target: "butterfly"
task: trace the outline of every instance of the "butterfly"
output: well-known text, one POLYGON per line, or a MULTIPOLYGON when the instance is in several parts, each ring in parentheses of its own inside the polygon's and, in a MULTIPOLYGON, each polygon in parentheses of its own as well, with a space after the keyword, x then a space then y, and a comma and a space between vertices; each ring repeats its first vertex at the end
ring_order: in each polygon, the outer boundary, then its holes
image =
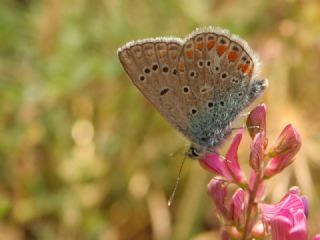
POLYGON ((231 124, 239 114, 267 89, 268 79, 256 80, 260 64, 257 56, 246 41, 224 29, 213 27, 197 28, 184 39, 172 37, 151 38, 129 42, 118 49, 118 56, 124 69, 133 83, 161 114, 171 124, 187 138, 192 142, 187 153, 191 158, 197 158, 206 152, 215 151, 232 131, 231 124))

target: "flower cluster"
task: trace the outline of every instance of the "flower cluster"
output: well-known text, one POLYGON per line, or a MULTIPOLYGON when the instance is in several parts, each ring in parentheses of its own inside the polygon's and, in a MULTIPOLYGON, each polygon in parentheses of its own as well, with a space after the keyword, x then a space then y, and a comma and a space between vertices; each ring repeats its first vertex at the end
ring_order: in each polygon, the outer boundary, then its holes
MULTIPOLYGON (((307 240, 308 233, 307 228, 308 206, 307 198, 300 195, 300 190, 296 187, 291 188, 287 194, 276 204, 267 204, 262 202, 262 198, 264 193, 265 181, 279 173, 292 163, 301 146, 301 139, 297 130, 290 124, 285 127, 272 145, 268 147, 268 140, 266 136, 266 106, 263 104, 256 107, 249 115, 247 119, 247 127, 250 135, 253 140, 251 145, 249 163, 251 170, 248 180, 239 163, 237 152, 243 133, 242 128, 235 136, 226 154, 225 158, 215 152, 206 154, 200 157, 199 161, 202 166, 218 175, 209 182, 208 187, 209 194, 213 200, 219 215, 223 223, 222 230, 222 240, 233 239, 258 239, 271 236, 273 240, 307 240)), ((313 239, 320 240, 320 235, 316 235, 313 239)))

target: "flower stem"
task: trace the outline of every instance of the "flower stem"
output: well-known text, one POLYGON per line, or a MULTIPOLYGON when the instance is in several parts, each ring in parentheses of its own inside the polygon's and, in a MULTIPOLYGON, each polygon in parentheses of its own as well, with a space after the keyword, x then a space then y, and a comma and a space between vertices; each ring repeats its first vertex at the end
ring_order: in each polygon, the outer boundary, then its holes
POLYGON ((255 183, 251 192, 249 188, 249 196, 248 207, 246 213, 246 219, 243 233, 243 237, 242 240, 248 240, 250 235, 250 231, 252 226, 250 226, 251 215, 255 204, 255 201, 258 189, 261 182, 261 172, 257 173, 255 174, 257 174, 255 183))

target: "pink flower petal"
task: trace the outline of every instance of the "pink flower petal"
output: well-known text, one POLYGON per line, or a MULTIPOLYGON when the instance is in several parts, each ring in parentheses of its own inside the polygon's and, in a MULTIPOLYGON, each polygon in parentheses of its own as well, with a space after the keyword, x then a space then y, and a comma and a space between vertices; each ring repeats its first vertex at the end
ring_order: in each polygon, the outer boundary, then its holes
POLYGON ((286 154, 286 153, 299 150, 301 146, 301 137, 297 130, 293 126, 292 124, 288 124, 282 131, 276 141, 274 145, 273 150, 276 154, 286 154))
POLYGON ((293 161, 294 156, 296 155, 299 150, 301 146, 301 139, 300 135, 296 129, 290 124, 285 127, 276 141, 269 154, 275 157, 268 162, 266 167, 265 174, 268 178, 280 172, 285 168, 290 165, 293 161))
POLYGON ((300 196, 296 195, 297 194, 288 193, 286 196, 281 199, 279 203, 273 204, 260 204, 260 208, 262 213, 262 217, 264 221, 268 223, 276 216, 282 215, 283 216, 287 218, 292 218, 292 214, 298 211, 299 210, 304 210, 304 206, 300 196))
POLYGON ((290 229, 288 237, 289 240, 307 240, 307 229, 306 216, 305 216, 303 211, 302 210, 298 210, 297 212, 293 214, 294 220, 294 224, 293 228, 290 229))
POLYGON ((226 170, 225 162, 224 158, 217 153, 213 152, 215 153, 209 153, 202 156, 199 160, 200 164, 205 168, 211 171, 220 176, 222 176, 231 181, 232 179, 227 169, 226 170))
POLYGON ((226 230, 223 228, 221 231, 221 240, 230 240, 229 236, 226 230))
POLYGON ((254 138, 251 146, 250 161, 249 160, 250 165, 256 172, 260 172, 262 167, 264 155, 264 148, 265 138, 263 133, 257 133, 254 138))
POLYGON ((227 153, 226 156, 225 164, 227 169, 228 169, 229 173, 233 178, 234 181, 238 183, 242 183, 244 180, 244 174, 241 169, 238 159, 237 151, 242 138, 243 133, 243 129, 241 129, 234 138, 232 144, 231 144, 227 153))
POLYGON ((320 240, 320 234, 318 234, 314 236, 312 240, 320 240))
POLYGON ((277 216, 273 218, 270 223, 272 240, 287 240, 287 238, 289 230, 292 226, 292 224, 290 220, 283 216, 277 216))
POLYGON ((234 222, 236 225, 240 225, 243 221, 245 204, 244 200, 245 200, 244 190, 242 188, 238 188, 233 195, 231 199, 231 204, 230 208, 231 218, 234 222))
POLYGON ((247 120, 246 124, 250 135, 252 138, 258 133, 262 131, 266 132, 266 111, 267 109, 265 104, 260 104, 262 105, 259 105, 251 111, 247 119, 247 120))
POLYGON ((305 196, 301 196, 301 199, 303 203, 304 207, 304 213, 306 217, 307 218, 308 218, 309 212, 309 207, 308 198, 305 196))
POLYGON ((226 197, 228 193, 227 188, 224 181, 222 180, 213 178, 209 183, 208 186, 208 191, 215 204, 216 207, 220 214, 226 219, 230 219, 230 214, 225 202, 226 201, 226 197))

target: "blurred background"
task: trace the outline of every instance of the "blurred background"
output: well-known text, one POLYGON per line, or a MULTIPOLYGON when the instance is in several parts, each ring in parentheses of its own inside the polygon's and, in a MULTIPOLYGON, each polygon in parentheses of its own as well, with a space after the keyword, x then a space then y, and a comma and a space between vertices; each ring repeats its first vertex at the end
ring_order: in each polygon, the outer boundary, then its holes
MULTIPOLYGON (((131 40, 152 37, 174 35, 182 38, 199 26, 222 26, 246 39, 259 54, 263 63, 261 77, 269 78, 269 88, 261 99, 256 102, 266 102, 268 107, 268 136, 271 143, 286 124, 293 123, 302 135, 303 146, 293 165, 268 183, 268 202, 276 202, 285 194, 291 185, 299 185, 310 201, 309 229, 312 234, 320 230, 320 180, 318 176, 320 169, 320 103, 319 99, 320 81, 320 2, 316 0, 259 1, 251 0, 164 0, 160 1, 142 0, 1 0, 0 5, 0 222, 0 239, 12 240, 29 239, 101 239, 105 240, 150 239, 160 240, 169 239, 192 239, 197 240, 218 239, 219 225, 212 203, 207 194, 207 184, 213 175, 200 167, 197 161, 187 160, 173 206, 169 209, 167 204, 188 142, 160 116, 131 83, 119 63, 116 52, 117 48, 131 40)), ((247 133, 240 147, 240 159, 246 167, 250 140, 247 133)))

